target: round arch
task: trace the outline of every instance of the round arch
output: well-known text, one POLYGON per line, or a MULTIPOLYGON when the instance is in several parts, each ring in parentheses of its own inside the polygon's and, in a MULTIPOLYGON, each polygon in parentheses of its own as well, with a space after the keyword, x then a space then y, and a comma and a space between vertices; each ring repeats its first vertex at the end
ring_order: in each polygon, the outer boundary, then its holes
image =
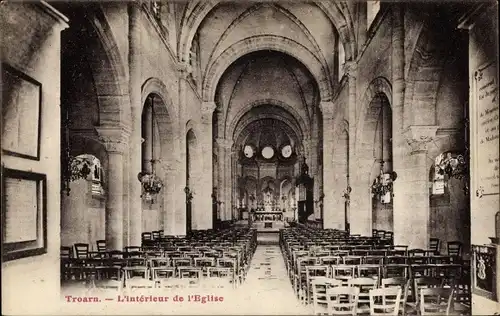
POLYGON ((309 49, 298 43, 290 39, 284 37, 273 35, 261 35, 243 39, 235 43, 222 52, 207 69, 203 83, 203 99, 207 101, 211 101, 215 100, 215 95, 219 81, 225 71, 233 62, 249 53, 264 50, 274 50, 288 55, 295 58, 305 66, 311 73, 315 79, 319 89, 320 99, 323 101, 329 101, 333 93, 329 77, 324 65, 321 62, 309 49))
POLYGON ((154 101, 155 119, 158 125, 158 131, 160 138, 160 147, 161 157, 165 157, 169 162, 173 157, 173 152, 171 149, 174 144, 175 127, 172 118, 177 116, 166 87, 161 80, 154 78, 150 78, 145 81, 141 87, 141 105, 143 110, 149 96, 154 95, 155 97, 154 101))
MULTIPOLYGON (((300 130, 295 130, 295 132, 301 132, 296 134, 306 137, 310 137, 310 129, 304 120, 296 110, 296 109, 284 102, 279 100, 273 99, 261 99, 249 103, 244 105, 237 113, 229 125, 225 124, 225 137, 228 139, 234 135, 236 129, 244 115, 253 108, 263 105, 270 105, 282 108, 285 111, 291 114, 296 121, 300 130)), ((288 124, 291 126, 295 126, 295 124, 288 124)))
POLYGON ((360 99, 361 105, 360 115, 357 126, 358 126, 356 138, 357 149, 363 149, 364 145, 373 143, 373 138, 370 138, 375 131, 378 118, 381 108, 372 106, 372 100, 381 95, 385 96, 391 108, 392 108, 392 87, 389 81, 383 77, 377 77, 370 83, 361 100, 360 99))

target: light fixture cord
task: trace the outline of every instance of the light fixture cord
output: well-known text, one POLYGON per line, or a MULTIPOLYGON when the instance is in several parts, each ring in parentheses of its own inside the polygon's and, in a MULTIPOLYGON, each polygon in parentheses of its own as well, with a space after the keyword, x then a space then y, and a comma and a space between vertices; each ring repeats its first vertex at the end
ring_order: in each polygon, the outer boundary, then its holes
POLYGON ((381 160, 380 164, 381 170, 381 175, 383 174, 384 160, 384 129, 383 131, 384 125, 384 107, 383 100, 381 100, 381 160))
POLYGON ((152 95, 151 98, 151 169, 152 167, 151 171, 154 176, 155 172, 155 164, 154 147, 155 145, 154 128, 155 115, 154 108, 154 95, 152 95))

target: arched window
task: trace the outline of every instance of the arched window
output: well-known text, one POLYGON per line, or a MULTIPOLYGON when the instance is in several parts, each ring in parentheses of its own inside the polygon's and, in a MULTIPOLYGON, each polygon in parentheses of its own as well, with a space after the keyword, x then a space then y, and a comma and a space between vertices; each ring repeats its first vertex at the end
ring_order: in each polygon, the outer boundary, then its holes
POLYGON ((92 182, 91 189, 91 193, 94 195, 104 195, 103 185, 102 187, 104 174, 101 163, 99 159, 93 155, 89 154, 81 154, 73 159, 72 173, 77 173, 80 175, 76 178, 84 178, 85 173, 85 179, 92 182), (84 168, 89 170, 88 175, 87 172, 83 173, 81 171, 84 167, 85 164, 87 166, 84 168))
POLYGON ((341 80, 344 74, 345 55, 345 52, 343 43, 340 40, 338 43, 338 68, 339 66, 338 73, 338 77, 339 81, 341 80))
POLYGON ((157 20, 160 20, 161 18, 161 2, 159 1, 152 1, 151 4, 151 10, 154 16, 157 20))
POLYGON ((367 28, 369 29, 379 11, 380 11, 380 1, 367 1, 367 28))

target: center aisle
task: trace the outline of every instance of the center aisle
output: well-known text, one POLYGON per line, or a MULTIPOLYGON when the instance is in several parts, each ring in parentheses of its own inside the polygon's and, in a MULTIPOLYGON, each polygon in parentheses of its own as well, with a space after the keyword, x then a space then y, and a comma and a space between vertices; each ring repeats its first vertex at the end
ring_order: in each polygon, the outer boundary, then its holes
POLYGON ((236 290, 238 299, 238 310, 233 311, 237 314, 263 314, 270 315, 274 314, 285 315, 310 315, 312 311, 308 308, 300 303, 296 297, 288 277, 284 261, 279 246, 275 245, 258 245, 250 266, 245 282, 236 290))

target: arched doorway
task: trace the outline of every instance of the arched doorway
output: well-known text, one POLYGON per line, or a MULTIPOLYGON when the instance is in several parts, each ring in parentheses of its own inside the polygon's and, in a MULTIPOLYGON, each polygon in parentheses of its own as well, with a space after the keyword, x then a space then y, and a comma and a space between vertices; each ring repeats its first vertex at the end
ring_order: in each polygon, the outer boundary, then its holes
POLYGON ((374 132, 374 146, 373 154, 375 159, 372 168, 370 177, 372 198, 372 228, 385 231, 393 231, 393 214, 392 165, 392 113, 387 96, 383 93, 379 93, 371 100, 370 108, 374 109, 378 109, 378 114, 374 132))

